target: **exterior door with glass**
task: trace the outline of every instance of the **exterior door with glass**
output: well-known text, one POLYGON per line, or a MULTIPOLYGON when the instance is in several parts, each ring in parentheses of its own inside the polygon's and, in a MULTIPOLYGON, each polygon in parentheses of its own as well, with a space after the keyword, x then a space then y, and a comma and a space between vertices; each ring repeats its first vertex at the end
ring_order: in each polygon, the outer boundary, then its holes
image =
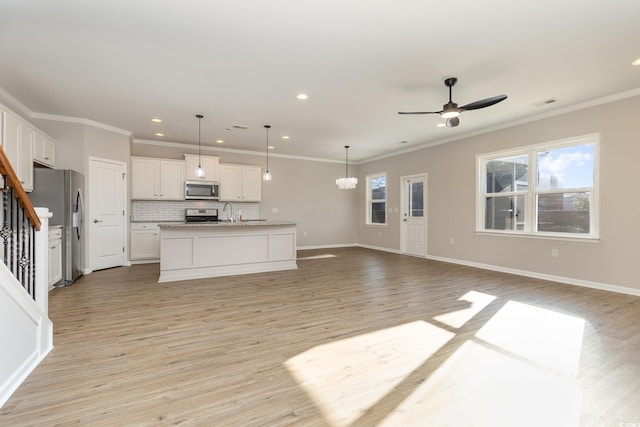
POLYGON ((427 179, 426 174, 406 177, 402 178, 402 198, 401 245, 401 251, 406 254, 425 257, 426 253, 426 240, 427 236, 426 217, 426 185, 427 179))

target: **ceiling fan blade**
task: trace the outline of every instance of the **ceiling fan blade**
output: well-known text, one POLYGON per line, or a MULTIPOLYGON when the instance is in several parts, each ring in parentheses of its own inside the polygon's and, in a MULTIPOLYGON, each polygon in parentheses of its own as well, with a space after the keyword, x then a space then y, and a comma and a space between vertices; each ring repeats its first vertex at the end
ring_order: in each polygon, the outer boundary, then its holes
POLYGON ((471 103, 461 107, 460 108, 462 111, 479 109, 487 107, 493 105, 502 101, 508 97, 505 94, 496 96, 477 101, 471 103))
POLYGON ((408 115, 413 114, 441 114, 442 112, 443 111, 439 111, 435 112, 398 112, 398 114, 408 115))

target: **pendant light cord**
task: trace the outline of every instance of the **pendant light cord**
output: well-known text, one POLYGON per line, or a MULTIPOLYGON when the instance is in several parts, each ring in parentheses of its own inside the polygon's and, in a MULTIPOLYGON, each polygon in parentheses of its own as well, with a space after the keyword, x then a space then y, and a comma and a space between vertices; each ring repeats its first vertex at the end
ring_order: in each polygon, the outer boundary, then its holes
POLYGON ((345 146, 346 152, 346 156, 345 173, 345 177, 346 179, 349 175, 348 174, 348 152, 349 146, 345 146))
POLYGON ((269 157, 268 153, 269 147, 269 128, 272 126, 268 125, 263 126, 266 128, 266 141, 267 145, 266 150, 266 172, 270 171, 269 170, 269 157))
POLYGON ((201 120, 204 116, 200 114, 195 115, 198 119, 198 124, 199 122, 198 129, 198 158, 199 156, 198 168, 201 168, 201 120))

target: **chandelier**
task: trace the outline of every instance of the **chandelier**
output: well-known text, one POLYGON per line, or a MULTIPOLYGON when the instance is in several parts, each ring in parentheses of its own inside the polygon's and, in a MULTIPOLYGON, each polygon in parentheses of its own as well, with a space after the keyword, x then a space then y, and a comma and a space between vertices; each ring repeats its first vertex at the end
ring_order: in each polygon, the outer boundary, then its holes
POLYGON ((344 147, 346 151, 345 172, 345 177, 336 179, 336 183, 339 189, 346 190, 355 189, 358 181, 357 177, 348 177, 348 151, 349 147, 348 145, 344 147))

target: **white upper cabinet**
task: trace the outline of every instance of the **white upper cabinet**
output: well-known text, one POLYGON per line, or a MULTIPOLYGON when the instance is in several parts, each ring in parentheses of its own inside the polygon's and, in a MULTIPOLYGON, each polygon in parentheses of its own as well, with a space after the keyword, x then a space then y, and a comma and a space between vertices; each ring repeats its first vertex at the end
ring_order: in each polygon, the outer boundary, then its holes
POLYGON ((220 182, 220 157, 214 156, 201 156, 190 154, 184 154, 186 166, 186 180, 201 181, 209 181, 220 182), (204 177, 199 177, 195 174, 199 164, 204 172, 204 177))
POLYGON ((3 111, 2 136, 2 146, 19 180, 26 191, 33 191, 33 143, 36 130, 29 124, 11 112, 3 111))
POLYGON ((220 164, 220 201, 227 201, 257 202, 261 201, 261 190, 262 186, 261 175, 261 168, 258 166, 242 165, 226 164, 220 164))
POLYGON ((132 157, 132 199, 147 200, 184 200, 185 162, 180 160, 163 159, 140 157, 132 157))
POLYGON ((55 142, 48 138, 47 136, 40 132, 36 132, 33 147, 34 152, 33 155, 33 161, 37 163, 45 165, 51 167, 55 167, 55 142))

